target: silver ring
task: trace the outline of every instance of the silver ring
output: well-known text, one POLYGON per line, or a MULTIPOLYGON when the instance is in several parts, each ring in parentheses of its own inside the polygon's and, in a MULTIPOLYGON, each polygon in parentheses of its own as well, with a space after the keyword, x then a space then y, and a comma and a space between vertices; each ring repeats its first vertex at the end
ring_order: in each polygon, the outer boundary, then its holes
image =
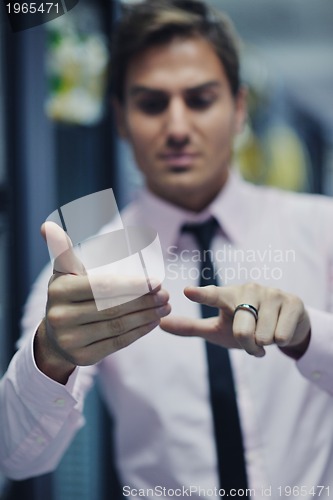
POLYGON ((254 317, 257 322, 258 318, 258 310, 253 306, 249 304, 243 303, 244 304, 240 304, 235 308, 234 315, 235 317, 235 315, 238 310, 242 310, 250 312, 254 317))

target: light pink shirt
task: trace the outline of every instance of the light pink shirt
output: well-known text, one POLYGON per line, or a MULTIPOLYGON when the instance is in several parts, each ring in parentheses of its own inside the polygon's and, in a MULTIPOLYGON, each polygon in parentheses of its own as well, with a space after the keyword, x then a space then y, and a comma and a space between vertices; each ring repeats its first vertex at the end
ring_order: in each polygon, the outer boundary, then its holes
MULTIPOLYGON (((297 362, 283 355, 276 346, 269 346, 265 358, 257 359, 240 350, 230 350, 237 387, 237 393, 246 453, 249 487, 256 489, 256 498, 266 498, 261 489, 271 488, 271 498, 285 498, 284 487, 303 486, 302 498, 312 499, 322 485, 321 498, 333 496, 333 201, 319 196, 299 195, 249 185, 232 173, 225 188, 204 213, 195 215, 170 205, 145 192, 122 213, 123 224, 145 224, 157 229, 165 253, 166 275, 164 286, 170 293, 174 315, 199 316, 199 307, 185 298, 182 292, 185 285, 196 284, 198 273, 198 254, 190 234, 178 235, 184 221, 203 220, 209 213, 216 217, 222 229, 214 238, 215 267, 224 285, 254 281, 296 294, 302 298, 310 313, 312 328, 311 343, 305 355, 297 362)), ((23 322, 25 337, 0 385, 0 463, 8 477, 22 478, 43 473, 55 467, 76 431, 83 423, 81 412, 84 398, 95 374, 100 377, 105 399, 116 420, 117 430, 116 441, 118 464, 123 485, 144 489, 157 487, 178 488, 198 486, 205 492, 218 486, 204 342, 200 339, 176 337, 156 329, 129 347, 108 357, 96 366, 75 369, 66 387, 54 382, 41 373, 34 363, 32 341, 35 329, 43 315, 49 269, 42 273, 28 301, 23 322)), ((200 498, 200 494, 193 491, 192 498, 200 498)))

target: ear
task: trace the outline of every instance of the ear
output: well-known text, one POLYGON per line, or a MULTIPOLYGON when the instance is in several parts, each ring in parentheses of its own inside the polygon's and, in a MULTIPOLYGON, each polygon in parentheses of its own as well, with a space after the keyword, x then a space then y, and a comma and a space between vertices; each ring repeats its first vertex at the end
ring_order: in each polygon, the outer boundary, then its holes
POLYGON ((233 99, 235 99, 235 133, 241 133, 247 118, 248 109, 247 106, 247 100, 248 92, 246 87, 242 86, 239 90, 237 96, 233 99))
POLYGON ((120 103, 118 99, 114 98, 112 101, 112 106, 114 110, 118 134, 121 138, 126 140, 128 137, 126 122, 124 105, 120 103))

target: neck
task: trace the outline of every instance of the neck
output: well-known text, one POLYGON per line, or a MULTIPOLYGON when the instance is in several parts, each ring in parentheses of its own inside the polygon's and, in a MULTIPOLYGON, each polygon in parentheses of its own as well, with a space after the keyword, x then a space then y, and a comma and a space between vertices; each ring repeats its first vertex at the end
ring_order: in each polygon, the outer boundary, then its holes
POLYGON ((147 187, 154 195, 175 206, 191 212, 199 213, 205 209, 212 203, 223 187, 225 183, 221 186, 218 184, 209 190, 203 187, 199 192, 187 191, 183 188, 181 191, 175 190, 169 192, 162 189, 157 189, 153 186, 147 183, 147 187))

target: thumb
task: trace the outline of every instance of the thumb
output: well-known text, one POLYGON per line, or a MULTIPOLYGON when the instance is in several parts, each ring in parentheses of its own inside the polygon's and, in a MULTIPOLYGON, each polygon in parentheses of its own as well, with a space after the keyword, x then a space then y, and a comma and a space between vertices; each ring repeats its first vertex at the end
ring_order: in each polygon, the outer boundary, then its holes
POLYGON ((87 274, 82 263, 75 254, 71 240, 64 230, 57 224, 48 220, 41 227, 41 233, 48 247, 51 256, 54 260, 53 271, 65 274, 74 274, 78 275, 87 274))

